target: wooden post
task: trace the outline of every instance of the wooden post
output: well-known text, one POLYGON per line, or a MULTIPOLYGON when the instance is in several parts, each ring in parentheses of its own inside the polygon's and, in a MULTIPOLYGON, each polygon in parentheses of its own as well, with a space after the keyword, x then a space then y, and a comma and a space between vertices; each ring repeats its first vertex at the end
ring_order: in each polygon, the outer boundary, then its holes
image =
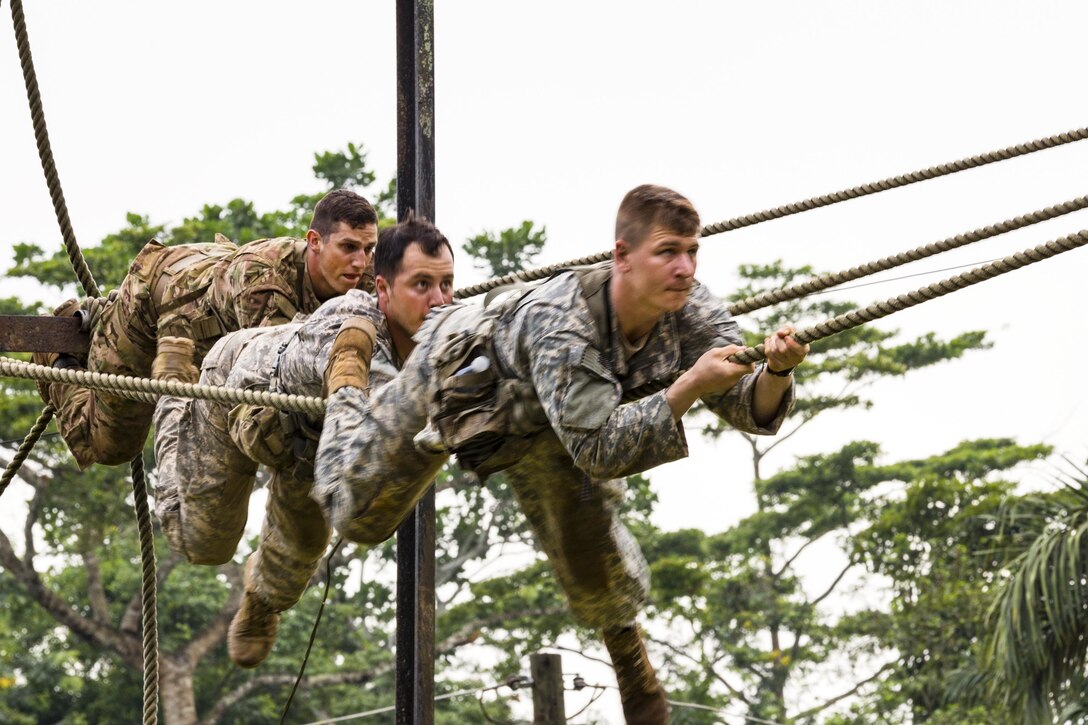
POLYGON ((530 658, 534 713, 533 725, 565 725, 566 720, 561 656, 557 654, 534 653, 530 658))

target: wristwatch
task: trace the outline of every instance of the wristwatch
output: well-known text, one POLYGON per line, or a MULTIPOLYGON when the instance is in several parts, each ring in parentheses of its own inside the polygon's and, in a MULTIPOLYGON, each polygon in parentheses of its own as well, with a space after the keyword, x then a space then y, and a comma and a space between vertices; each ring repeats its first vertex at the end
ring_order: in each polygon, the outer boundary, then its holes
POLYGON ((769 364, 764 364, 764 371, 773 376, 780 377, 790 377, 793 373, 794 367, 791 367, 784 370, 778 371, 772 370, 769 366, 769 364))

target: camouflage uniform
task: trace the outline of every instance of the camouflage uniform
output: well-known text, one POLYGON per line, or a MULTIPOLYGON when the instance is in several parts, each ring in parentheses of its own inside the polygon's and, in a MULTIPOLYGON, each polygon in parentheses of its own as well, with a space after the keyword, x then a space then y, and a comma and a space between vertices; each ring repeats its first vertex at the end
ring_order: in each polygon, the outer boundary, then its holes
MULTIPOLYGON (((448 354, 462 336, 492 325, 491 365, 506 388, 522 396, 520 413, 510 416, 506 473, 577 617, 592 627, 616 627, 632 622, 648 590, 648 571, 639 548, 617 515, 624 488, 621 478, 688 455, 683 426, 674 421, 664 390, 621 405, 623 394, 654 382, 668 384, 710 348, 741 343, 739 332, 723 303, 697 284, 683 310, 663 316, 642 348, 626 359, 613 314, 607 313, 608 332, 601 333, 575 273, 564 273, 522 296, 500 304, 492 313, 475 306, 450 306, 433 312, 415 338, 419 344, 396 379, 370 397, 348 386, 330 397, 317 458, 314 493, 337 530, 352 540, 375 544, 391 535, 428 487, 449 454, 434 442, 435 400, 440 390, 459 379, 450 376, 448 354), (524 425, 540 413, 535 434, 524 425)), ((757 374, 744 376, 729 392, 704 398, 705 405, 740 431, 775 434, 793 403, 792 388, 771 423, 759 427, 751 416, 757 374)))
MULTIPOLYGON (((193 563, 217 565, 232 559, 244 529, 258 465, 249 448, 255 439, 274 452, 286 450, 288 464, 272 468, 265 519, 255 562, 248 571, 246 586, 277 612, 291 607, 305 590, 328 543, 330 531, 322 512, 309 495, 312 484, 312 452, 309 465, 295 463, 291 443, 280 431, 260 430, 239 437, 234 420, 248 407, 166 396, 161 397, 155 412, 157 471, 156 508, 171 546, 193 563)), ((320 396, 329 351, 341 323, 350 316, 363 316, 374 322, 379 331, 371 375, 374 384, 380 385, 396 374, 388 332, 374 298, 359 290, 352 290, 325 303, 305 322, 234 332, 219 340, 202 362, 201 383, 320 396)), ((320 420, 306 419, 298 424, 319 432, 320 420)))
MULTIPOLYGON (((305 267, 306 241, 290 238, 265 239, 239 247, 217 234, 216 243, 166 246, 152 239, 135 258, 115 298, 108 302, 92 334, 86 367, 93 372, 143 377, 149 376, 159 334, 194 338, 198 364, 216 340, 224 334, 238 329, 289 322, 297 312, 310 313, 320 305, 305 267)), ((151 422, 153 405, 77 386, 52 383, 47 395, 57 410, 57 426, 81 469, 95 462, 113 465, 125 462, 140 452, 151 422)))

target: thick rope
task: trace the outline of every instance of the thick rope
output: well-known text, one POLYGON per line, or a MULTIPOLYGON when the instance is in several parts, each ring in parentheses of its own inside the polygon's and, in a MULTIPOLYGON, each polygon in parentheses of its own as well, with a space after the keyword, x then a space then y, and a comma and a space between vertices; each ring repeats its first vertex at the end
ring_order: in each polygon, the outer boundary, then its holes
POLYGON ((152 525, 148 501, 148 492, 142 455, 136 455, 130 464, 134 502, 139 534, 141 561, 142 631, 143 661, 143 723, 153 725, 157 722, 158 698, 158 661, 156 599, 156 566, 152 525))
POLYGON ((244 389, 193 384, 176 381, 161 381, 144 378, 99 373, 80 370, 52 368, 16 360, 0 358, 0 374, 18 378, 73 384, 107 392, 131 399, 152 403, 160 394, 214 401, 218 403, 264 405, 287 411, 298 412, 320 416, 324 414, 325 402, 322 398, 244 389))
POLYGON ((66 250, 77 277, 87 296, 98 297, 100 293, 97 285, 75 238, 53 156, 37 81, 22 8, 22 0, 11 0, 10 4, 20 62, 24 78, 38 152, 66 250))
MULTIPOLYGON (((280 409, 322 416, 327 402, 321 398, 225 387, 201 385, 53 368, 20 361, 0 358, 0 374, 12 377, 80 385, 139 400, 148 400, 163 394, 235 404, 241 403, 272 406, 280 409)), ((1039 245, 916 290, 836 317, 795 333, 792 337, 803 345, 881 318, 891 314, 1088 244, 1088 229, 1039 245)), ((761 361, 766 357, 761 344, 730 355, 729 361, 745 364, 761 361)), ((640 388, 625 394, 625 401, 648 394, 640 388)))
POLYGON ((1084 196, 1063 203, 936 242, 925 245, 839 272, 826 274, 789 287, 766 291, 734 303, 728 307, 731 314, 738 315, 812 294, 822 290, 919 260, 1038 223, 1056 218, 1088 207, 1088 196, 1084 196))
MULTIPOLYGON (((11 10, 15 34, 39 156, 65 247, 74 271, 87 296, 98 299, 100 291, 75 238, 51 148, 22 8, 22 0, 11 0, 11 10)), ((157 637, 155 607, 155 565, 151 524, 147 511, 146 490, 142 458, 138 457, 132 461, 133 484, 136 494, 136 511, 141 544, 141 557, 144 567, 144 576, 142 585, 144 608, 144 725, 155 725, 157 721, 158 699, 157 654, 157 637), (136 488, 144 492, 142 498, 136 488)), ((46 406, 38 422, 24 441, 27 455, 40 437, 52 413, 52 406, 46 406)), ((14 475, 22 461, 9 467, 3 476, 14 475)))
MULTIPOLYGON (((1082 230, 1074 234, 1044 243, 916 290, 844 314, 795 333, 793 338, 804 345, 873 321, 931 300, 1088 244, 1088 230, 1082 230)), ((762 343, 754 348, 750 348, 730 356, 731 361, 744 364, 766 359, 762 343)))
POLYGON ((756 213, 705 226, 700 233, 704 237, 741 228, 772 219, 776 219, 845 201, 978 167, 1078 141, 1088 138, 1088 128, 1079 128, 1063 133, 924 169, 865 184, 829 194, 819 196, 756 213))
MULTIPOLYGON (((38 152, 64 243, 74 270, 86 294, 91 297, 98 297, 99 290, 75 239, 51 148, 31 53, 22 6, 22 0, 11 0, 10 5, 16 41, 28 99, 38 152)), ((9 481, 14 477, 45 429, 45 425, 35 425, 24 441, 20 450, 24 454, 15 458, 4 471, 3 478, 9 481)), ((53 411, 48 407, 42 411, 39 423, 44 419, 46 424, 53 411), (46 410, 50 410, 47 418, 46 410)), ((0 496, 4 490, 0 487, 0 496)))
POLYGON ((9 465, 0 479, 0 497, 4 493, 27 457, 52 419, 54 409, 52 405, 46 405, 33 427, 27 434, 9 465))
MULTIPOLYGON (((699 236, 707 237, 845 201, 974 168, 1082 140, 1088 137, 1088 128, 1080 128, 1063 133, 901 175, 784 205, 771 209, 704 226, 699 236)), ((566 268, 598 263, 612 258, 612 252, 608 251, 532 270, 512 273, 454 291, 454 297, 464 299, 482 294, 497 288, 521 282, 529 282, 546 278, 566 268)))

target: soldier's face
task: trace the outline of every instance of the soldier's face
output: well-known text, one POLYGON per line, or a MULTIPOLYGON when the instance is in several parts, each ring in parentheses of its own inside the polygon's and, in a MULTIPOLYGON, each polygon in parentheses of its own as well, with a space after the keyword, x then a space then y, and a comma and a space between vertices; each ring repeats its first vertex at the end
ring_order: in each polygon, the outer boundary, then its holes
POLYGON ((693 287, 699 246, 699 238, 680 235, 668 229, 655 225, 645 239, 633 248, 621 239, 617 243, 617 264, 624 265, 625 275, 635 293, 633 297, 645 305, 663 313, 679 311, 684 305, 693 287))
POLYGON ((410 336, 417 331, 431 308, 452 302, 453 292, 453 260, 451 251, 443 244, 436 256, 427 255, 418 244, 414 243, 406 247, 399 271, 391 281, 382 276, 376 278, 379 306, 393 329, 410 336))
POLYGON ((338 222, 333 231, 323 237, 311 229, 307 235, 307 242, 316 262, 310 272, 315 291, 322 300, 343 294, 357 286, 364 274, 373 274, 373 256, 377 238, 377 226, 373 224, 354 229, 344 222, 338 222))

